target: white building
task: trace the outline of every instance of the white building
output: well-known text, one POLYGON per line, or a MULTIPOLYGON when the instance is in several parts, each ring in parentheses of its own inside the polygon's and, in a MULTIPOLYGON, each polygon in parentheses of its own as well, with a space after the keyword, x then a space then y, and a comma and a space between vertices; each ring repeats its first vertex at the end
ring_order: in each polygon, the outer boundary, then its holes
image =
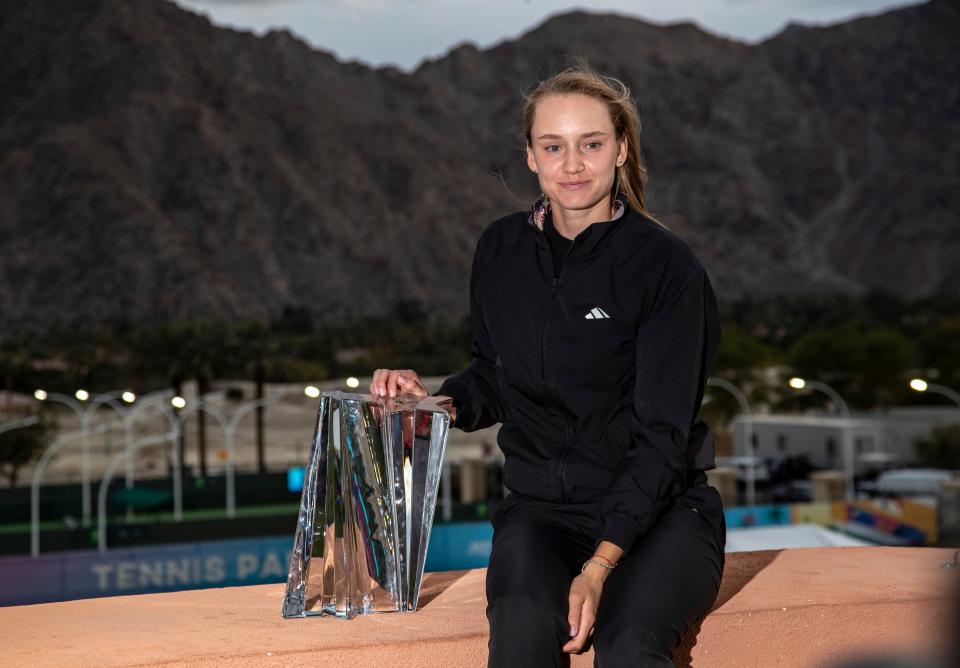
POLYGON ((814 466, 839 470, 843 468, 843 430, 849 428, 852 432, 858 473, 870 468, 872 464, 883 461, 898 464, 909 464, 915 462, 914 441, 929 434, 932 428, 940 424, 960 423, 960 408, 948 407, 894 407, 884 412, 854 414, 849 420, 833 415, 763 414, 750 417, 740 415, 733 420, 732 425, 735 455, 747 454, 746 437, 748 420, 752 420, 755 454, 761 457, 779 459, 789 456, 806 455, 814 466))

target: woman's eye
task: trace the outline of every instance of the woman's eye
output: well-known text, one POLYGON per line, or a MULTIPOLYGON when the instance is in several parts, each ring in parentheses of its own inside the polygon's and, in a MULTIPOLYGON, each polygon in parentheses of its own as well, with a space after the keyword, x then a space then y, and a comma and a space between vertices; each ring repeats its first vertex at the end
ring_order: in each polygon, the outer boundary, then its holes
POLYGON ((560 147, 557 145, 551 145, 544 147, 544 150, 548 152, 555 152, 560 150, 560 147))
POLYGON ((594 150, 599 149, 602 144, 601 142, 591 142, 585 145, 588 151, 589 150, 594 150))

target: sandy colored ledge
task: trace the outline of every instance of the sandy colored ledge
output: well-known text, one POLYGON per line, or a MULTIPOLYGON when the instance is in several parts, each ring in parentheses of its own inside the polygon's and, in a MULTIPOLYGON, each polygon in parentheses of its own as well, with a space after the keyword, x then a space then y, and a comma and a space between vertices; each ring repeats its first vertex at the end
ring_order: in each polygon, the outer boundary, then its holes
MULTIPOLYGON (((1 665, 84 666, 188 665, 193 666, 348 666, 352 668, 486 666, 485 569, 427 574, 418 613, 370 615, 347 621, 330 618, 282 619, 280 613, 284 585, 267 585, 117 597, 0 608, 1 665)), ((876 651, 918 654, 931 651, 946 632, 946 624, 955 624, 954 597, 959 591, 960 569, 944 569, 954 550, 938 548, 841 547, 728 553, 722 589, 712 612, 686 638, 676 657, 679 666, 798 666, 829 665, 839 657, 876 651)), ((573 658, 573 667, 593 666, 591 651, 573 658)))

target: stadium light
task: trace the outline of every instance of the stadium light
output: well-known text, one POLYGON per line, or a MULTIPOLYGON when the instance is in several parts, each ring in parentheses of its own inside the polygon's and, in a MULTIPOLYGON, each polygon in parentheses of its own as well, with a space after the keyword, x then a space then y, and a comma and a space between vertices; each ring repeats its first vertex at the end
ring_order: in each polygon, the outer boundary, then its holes
POLYGON ((913 378, 909 384, 911 388, 919 392, 928 392, 942 395, 950 399, 960 407, 960 394, 949 387, 932 383, 928 383, 922 379, 918 378, 913 378))

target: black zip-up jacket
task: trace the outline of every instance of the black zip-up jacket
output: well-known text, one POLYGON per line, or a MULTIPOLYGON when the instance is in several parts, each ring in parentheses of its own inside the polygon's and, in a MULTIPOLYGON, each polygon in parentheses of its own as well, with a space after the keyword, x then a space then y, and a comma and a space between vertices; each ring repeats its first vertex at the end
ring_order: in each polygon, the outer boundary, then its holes
POLYGON ((604 530, 598 539, 611 541, 626 550, 692 482, 696 471, 715 468, 713 434, 697 415, 720 338, 718 304, 707 274, 685 241, 628 206, 619 219, 592 223, 574 238, 556 278, 546 233, 534 225, 527 212, 518 212, 494 221, 482 233, 476 246, 470 278, 472 361, 464 371, 445 380, 437 394, 451 396, 457 409, 456 427, 467 432, 502 422, 497 441, 504 455, 504 485, 514 493, 562 503, 599 500, 604 530))

